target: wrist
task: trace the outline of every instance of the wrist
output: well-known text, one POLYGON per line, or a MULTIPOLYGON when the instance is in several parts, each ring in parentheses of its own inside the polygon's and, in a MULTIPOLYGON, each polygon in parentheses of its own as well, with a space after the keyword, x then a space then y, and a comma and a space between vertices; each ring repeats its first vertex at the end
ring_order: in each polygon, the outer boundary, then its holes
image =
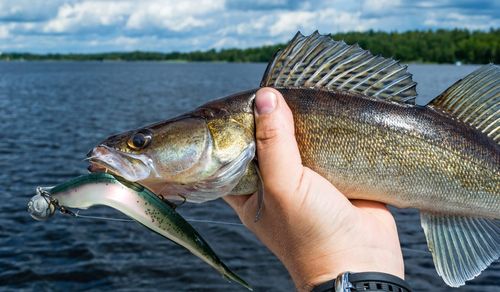
POLYGON ((325 282, 314 287, 311 292, 327 292, 340 291, 344 292, 353 291, 387 291, 411 292, 411 289, 407 282, 403 279, 390 274, 375 272, 370 272, 354 273, 346 272, 340 274, 334 279, 325 282))
POLYGON ((360 249, 353 249, 327 255, 323 253, 323 255, 315 258, 311 257, 295 257, 291 256, 282 261, 289 272, 296 287, 300 291, 309 291, 315 286, 326 281, 333 279, 343 272, 350 271, 354 273, 370 271, 391 274, 404 280, 404 267, 402 255, 391 251, 387 251, 363 247, 360 249))

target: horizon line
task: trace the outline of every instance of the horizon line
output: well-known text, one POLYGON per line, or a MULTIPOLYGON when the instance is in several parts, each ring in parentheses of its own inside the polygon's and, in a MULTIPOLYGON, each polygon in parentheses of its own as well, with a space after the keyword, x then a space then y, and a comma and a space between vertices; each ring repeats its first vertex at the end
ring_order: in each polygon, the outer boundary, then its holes
MULTIPOLYGON (((243 47, 212 48, 208 48, 205 50, 197 50, 185 51, 177 50, 167 51, 143 50, 139 49, 118 51, 114 50, 107 51, 85 52, 51 52, 39 53, 27 51, 13 50, 0 51, 0 56, 11 54, 22 54, 34 56, 66 55, 64 56, 73 55, 91 55, 114 54, 129 54, 133 53, 158 54, 180 54, 203 53, 207 53, 213 51, 217 53, 230 50, 244 50, 259 49, 286 45, 286 43, 275 43, 266 45, 243 47)), ((498 28, 491 27, 488 29, 473 29, 456 27, 454 28, 440 28, 418 29, 411 29, 403 31, 392 30, 390 31, 369 29, 362 31, 352 31, 329 33, 323 34, 333 36, 337 35, 358 34, 365 34, 369 33, 382 34, 390 34, 402 35, 408 33, 422 32, 427 33, 434 33, 442 31, 446 32, 457 31, 471 33, 493 33, 500 31, 500 27, 498 28)))

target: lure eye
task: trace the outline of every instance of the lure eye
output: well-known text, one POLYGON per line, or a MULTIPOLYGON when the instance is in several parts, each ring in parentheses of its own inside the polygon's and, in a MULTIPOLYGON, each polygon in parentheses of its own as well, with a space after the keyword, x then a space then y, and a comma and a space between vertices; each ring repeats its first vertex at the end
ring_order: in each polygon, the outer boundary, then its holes
POLYGON ((140 131, 134 134, 133 134, 127 142, 128 147, 132 149, 133 150, 139 150, 144 148, 148 146, 150 143, 152 139, 152 134, 147 131, 140 131))

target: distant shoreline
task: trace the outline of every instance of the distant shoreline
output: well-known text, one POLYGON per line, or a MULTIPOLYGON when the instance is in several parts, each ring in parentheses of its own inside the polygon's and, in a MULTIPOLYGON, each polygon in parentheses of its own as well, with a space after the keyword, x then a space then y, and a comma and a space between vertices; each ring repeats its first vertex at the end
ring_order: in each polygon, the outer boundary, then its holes
MULTIPOLYGON (((357 43, 363 48, 386 57, 392 57, 403 62, 424 63, 473 64, 500 63, 500 28, 492 29, 488 31, 471 31, 463 29, 427 31, 383 32, 370 31, 364 32, 353 32, 332 34, 331 37, 336 40, 343 40, 349 44, 357 43)), ((285 43, 274 45, 243 49, 228 49, 186 52, 172 52, 168 53, 140 51, 127 52, 83 53, 72 53, 62 54, 58 53, 42 54, 37 54, 22 52, 5 52, 0 54, 0 61, 100 61, 104 62, 161 61, 176 63, 193 62, 218 62, 267 63, 278 49, 285 47, 285 43)))
MULTIPOLYGON (((233 61, 224 61, 220 60, 208 61, 197 61, 175 60, 134 60, 130 61, 126 60, 72 60, 68 59, 62 60, 53 60, 49 59, 39 60, 6 60, 0 59, 0 63, 45 63, 43 62, 51 63, 92 63, 154 63, 177 64, 204 64, 202 63, 211 64, 260 64, 265 65, 270 62, 255 62, 233 61)), ((478 66, 483 65, 488 63, 447 63, 427 62, 405 61, 397 60, 402 63, 408 65, 441 65, 464 66, 478 66)))

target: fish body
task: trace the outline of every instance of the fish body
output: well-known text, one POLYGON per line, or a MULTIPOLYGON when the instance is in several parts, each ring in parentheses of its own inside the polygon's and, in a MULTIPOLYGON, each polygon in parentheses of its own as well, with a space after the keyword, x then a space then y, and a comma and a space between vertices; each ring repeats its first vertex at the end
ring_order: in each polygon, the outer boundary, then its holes
MULTIPOLYGON (((356 94, 308 89, 276 88, 282 93, 294 116, 296 136, 303 164, 325 177, 350 199, 361 199, 378 201, 401 208, 416 208, 432 212, 446 212, 451 214, 479 216, 498 219, 500 212, 500 153, 498 144, 468 125, 455 120, 448 115, 431 107, 413 106, 396 103, 389 103, 356 94)), ((201 127, 206 128, 212 143, 213 152, 237 153, 243 150, 254 130, 252 101, 257 89, 207 103, 194 111, 184 115, 188 119, 202 119, 201 127), (223 129, 232 123, 241 130, 229 134, 223 129), (222 114, 217 114, 221 108, 225 109, 222 114), (234 143, 238 138, 242 143, 234 143)), ((202 190, 200 181, 193 180, 198 186, 189 189, 189 180, 182 181, 184 185, 172 186, 177 182, 167 182, 163 179, 139 181, 164 197, 175 200, 181 195, 191 202, 201 202, 215 199, 226 194, 248 194, 258 191, 259 180, 253 163, 248 163, 247 168, 235 187, 225 191, 205 180, 207 191, 197 196, 193 192, 202 190), (171 193, 172 188, 178 192, 171 193), (213 189, 217 192, 208 192, 213 189)), ((176 124, 179 120, 175 119, 147 128, 153 132, 172 123, 176 124)), ((187 177, 200 177, 189 173, 187 177)), ((235 156, 228 155, 231 162, 235 156)))
POLYGON ((461 123, 430 107, 410 106, 402 104, 385 102, 361 96, 336 92, 326 92, 308 89, 282 89, 282 93, 294 114, 296 137, 301 154, 303 163, 326 178, 350 199, 362 199, 382 202, 401 208, 417 208, 424 211, 463 215, 471 215, 498 219, 500 214, 500 153, 498 145, 491 139, 465 124, 461 123))
MULTIPOLYGON (((385 102, 357 94, 309 89, 276 88, 281 92, 293 114, 297 141, 303 164, 325 177, 350 199, 361 199, 379 201, 401 208, 416 208, 427 211, 479 216, 498 219, 500 212, 500 153, 498 144, 468 125, 457 121, 446 114, 431 107, 413 106, 385 102)), ((211 102, 192 112, 189 116, 205 116, 209 124, 220 124, 222 128, 233 115, 247 116, 247 132, 254 132, 252 100, 256 89, 211 102), (224 106, 227 114, 211 119, 206 113, 224 106)), ((231 194, 248 194, 258 191, 258 177, 252 164, 231 194)), ((206 200, 215 199, 221 194, 215 194, 212 198, 205 197, 206 200)), ((187 195, 188 200, 197 201, 187 195)))
POLYGON ((78 177, 51 188, 41 188, 40 190, 43 194, 38 194, 28 203, 28 210, 37 219, 47 219, 50 211, 55 209, 50 202, 57 202, 58 207, 85 209, 97 205, 105 205, 118 210, 154 232, 182 246, 220 272, 225 278, 237 282, 251 290, 250 286, 224 264, 198 232, 171 207, 160 199, 152 192, 140 185, 132 183, 105 173, 93 173, 88 175, 78 177), (39 216, 44 213, 44 217, 39 216))
MULTIPOLYGON (((278 53, 266 70, 261 85, 274 87, 282 93, 294 116, 296 138, 304 165, 321 174, 349 198, 377 201, 403 208, 418 208, 421 212, 421 222, 439 275, 451 286, 460 286, 477 275, 500 256, 500 136, 500 69, 494 65, 484 66, 456 83, 426 106, 415 105, 416 86, 406 68, 393 60, 372 55, 356 46, 349 46, 316 33, 308 37, 297 34, 287 47, 278 53)), ((255 155, 253 101, 257 88, 211 102, 176 118, 108 138, 90 152, 91 171, 107 170, 144 185, 164 197, 199 202, 211 200, 229 194, 249 194, 259 190, 258 159, 255 155)))

